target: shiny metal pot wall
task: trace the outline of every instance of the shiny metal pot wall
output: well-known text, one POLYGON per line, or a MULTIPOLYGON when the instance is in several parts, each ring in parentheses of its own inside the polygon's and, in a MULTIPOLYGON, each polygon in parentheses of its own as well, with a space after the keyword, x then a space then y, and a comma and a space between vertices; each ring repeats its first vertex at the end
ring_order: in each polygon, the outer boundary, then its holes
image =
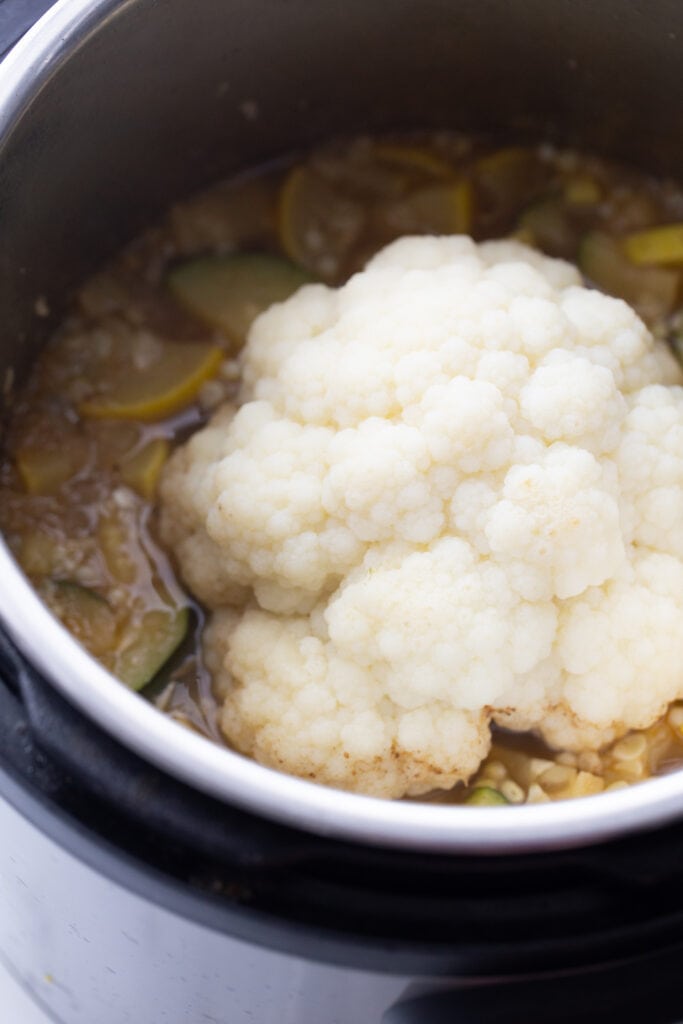
MULTIPOLYGON (((435 127, 472 128, 562 140, 630 159, 659 171, 683 172, 683 150, 674 115, 683 102, 683 6, 675 0, 429 0, 345 0, 122 0, 61 0, 0 67, 0 380, 23 374, 48 326, 35 318, 35 299, 42 295, 58 313, 61 296, 90 268, 174 199, 219 175, 307 145, 330 134, 392 128, 435 127)), ((663 821, 683 812, 683 773, 577 803, 519 808, 512 812, 384 802, 330 791, 271 772, 185 731, 120 686, 70 639, 39 602, 4 547, 0 552, 0 616, 23 652, 70 700, 128 745, 166 770, 215 795, 304 828, 366 842, 431 849, 502 851, 577 845, 663 821)))

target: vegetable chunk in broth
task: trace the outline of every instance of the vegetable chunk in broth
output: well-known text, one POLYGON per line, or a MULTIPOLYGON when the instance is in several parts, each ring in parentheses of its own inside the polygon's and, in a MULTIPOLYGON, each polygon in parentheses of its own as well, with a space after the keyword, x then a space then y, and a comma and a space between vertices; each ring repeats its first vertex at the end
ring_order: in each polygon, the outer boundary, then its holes
MULTIPOLYGON (((299 160, 221 184, 171 210, 167 217, 85 284, 24 385, 12 398, 6 425, 0 476, 0 525, 14 553, 43 600, 90 653, 123 682, 179 721, 218 742, 225 742, 218 721, 218 701, 201 649, 205 612, 180 583, 173 555, 158 539, 158 482, 169 457, 222 404, 236 397, 240 376, 239 352, 257 315, 312 280, 339 286, 389 242, 406 234, 470 235, 476 240, 510 237, 577 264, 588 285, 626 300, 677 356, 683 345, 683 190, 591 156, 544 147, 494 146, 486 140, 442 133, 426 136, 356 140, 326 146, 299 160)), ((552 751, 534 735, 496 730, 491 750, 470 782, 420 798, 488 806, 548 801, 598 793, 683 767, 683 706, 673 704, 662 719, 644 732, 631 732, 604 750, 552 751)))

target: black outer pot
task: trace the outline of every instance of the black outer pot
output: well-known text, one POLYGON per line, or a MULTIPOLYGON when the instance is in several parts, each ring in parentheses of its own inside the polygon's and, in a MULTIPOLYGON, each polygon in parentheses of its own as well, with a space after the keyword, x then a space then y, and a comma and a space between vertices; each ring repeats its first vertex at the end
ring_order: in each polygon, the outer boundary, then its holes
MULTIPOLYGON (((221 1022, 278 1020, 295 972, 305 970, 306 985, 296 1024, 330 1024, 361 1019, 392 1024, 521 1020, 535 1024, 613 1019, 669 1024, 683 1017, 678 965, 683 954, 683 826, 678 825, 590 850, 499 858, 451 857, 373 849, 322 839, 263 820, 199 794, 128 751, 68 705, 3 638, 0 671, 0 821, 5 821, 9 858, 0 863, 0 900, 9 904, 0 933, 0 954, 64 1024, 116 1024, 140 1006, 136 993, 120 1001, 131 978, 121 975, 104 1007, 91 1002, 92 987, 80 983, 77 943, 64 954, 73 960, 71 1005, 37 976, 20 934, 31 929, 30 906, 13 899, 18 880, 32 891, 44 890, 56 905, 68 858, 96 877, 102 899, 131 898, 131 934, 158 911, 206 945, 206 970, 221 967, 226 990, 221 1022), (265 1002, 226 961, 247 951, 253 962, 281 963, 280 985, 265 1002), (366 994, 369 1017, 353 1008, 354 986, 366 994)), ((330 131, 445 124, 565 138, 661 169, 681 169, 682 153, 668 114, 683 98, 675 41, 683 36, 683 11, 677 3, 587 2, 413 2, 314 4, 308 0, 270 0, 230 5, 239 38, 209 36, 201 21, 217 17, 218 3, 157 0, 168 18, 154 21, 159 54, 170 53, 178 33, 186 32, 187 66, 176 66, 165 91, 159 86, 169 67, 143 64, 152 31, 135 4, 124 4, 110 32, 127 40, 127 53, 102 74, 92 74, 103 55, 112 60, 112 40, 73 56, 57 102, 45 95, 39 133, 27 126, 0 174, 3 238, 0 247, 0 300, 12 361, 29 362, 37 329, 31 314, 35 294, 45 294, 58 312, 59 298, 89 268, 177 195, 229 170, 311 142, 330 131), (267 124, 221 119, 219 101, 201 75, 192 23, 207 50, 207 64, 225 57, 250 99, 266 102, 267 124), (353 50, 354 75, 340 73, 353 50), (487 24, 486 53, 482 54, 481 24, 487 24), (252 50, 265 55, 255 69, 252 50)), ((105 904, 83 960, 104 987, 114 906, 105 904)), ((0 0, 0 54, 46 4, 0 0)), ((198 1021, 195 987, 203 982, 185 965, 188 1002, 144 1015, 145 1023, 198 1021)), ((71 942, 65 921, 54 923, 62 948, 71 942)), ((74 892, 73 919, 84 917, 74 892)))
MULTIPOLYGON (((678 966, 683 958, 683 826, 583 851, 504 858, 442 857, 359 848, 273 825, 199 795, 135 757, 71 708, 21 660, 5 638, 2 644, 0 706, 0 796, 36 829, 32 839, 37 847, 54 843, 101 878, 103 919, 111 913, 118 887, 176 916, 181 922, 201 925, 265 959, 272 952, 283 957, 289 974, 305 963, 310 996, 329 987, 323 964, 332 965, 348 998, 359 972, 386 997, 387 975, 392 978, 384 1015, 364 1018, 388 1024, 468 1024, 525 1019, 530 1024, 553 1024, 580 1018, 589 1024, 611 1019, 671 1024, 683 1018, 678 966)), ((17 963, 0 930, 0 954, 45 1004, 52 992, 36 980, 30 964, 17 963)), ((28 874, 22 866, 22 883, 30 889, 41 884, 34 866, 52 860, 41 852, 28 874)), ((330 1004, 314 1022, 350 1021, 330 1004)), ((25 851, 12 845, 12 828, 4 834, 17 865, 25 851)), ((13 880, 0 871, 0 897, 9 893, 13 880)), ((107 945, 99 929, 89 934, 88 944, 107 945)), ((233 1015, 228 996, 224 1024, 248 1018, 233 1015)), ((128 916, 125 927, 135 934, 137 912, 128 916)), ((173 1024, 196 1019, 179 1010, 173 1024)), ((75 893, 69 912, 77 919, 79 898, 75 893)), ((86 1017, 59 1017, 70 1024, 86 1017)), ((120 1019, 104 1015, 101 1024, 120 1019)), ((207 948, 207 968, 214 954, 207 948)))

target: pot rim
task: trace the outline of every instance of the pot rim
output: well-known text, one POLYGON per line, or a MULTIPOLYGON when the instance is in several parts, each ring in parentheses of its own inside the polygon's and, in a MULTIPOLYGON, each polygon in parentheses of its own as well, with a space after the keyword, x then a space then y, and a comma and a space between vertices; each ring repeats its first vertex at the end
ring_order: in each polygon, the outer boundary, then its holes
MULTIPOLYGON (((569 848, 592 844, 662 824, 683 814, 683 771, 625 789, 563 802, 505 808, 469 807, 383 800, 332 789, 274 771, 187 730, 122 685, 77 643, 41 602, 4 542, 0 539, 0 621, 25 657, 79 710, 136 753, 172 775, 217 798, 273 820, 321 835, 375 845, 441 852, 500 854, 569 848)), ((0 66, 0 159, 3 140, 22 116, 33 99, 74 49, 87 41, 90 32, 132 0, 59 0, 17 45, 0 66)))

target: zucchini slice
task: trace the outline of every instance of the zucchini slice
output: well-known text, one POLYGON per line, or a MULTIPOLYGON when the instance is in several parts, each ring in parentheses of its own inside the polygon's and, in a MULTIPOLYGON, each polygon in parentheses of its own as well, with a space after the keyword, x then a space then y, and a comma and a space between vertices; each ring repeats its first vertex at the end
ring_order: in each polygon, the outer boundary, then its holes
POLYGON ((47 579, 39 588, 39 592, 54 613, 63 624, 86 649, 96 657, 103 657, 111 649, 115 642, 117 625, 115 615, 107 600, 99 593, 71 579, 47 579))
POLYGON ((188 628, 190 615, 188 607, 151 610, 145 613, 137 626, 130 631, 115 656, 111 668, 114 674, 131 689, 140 690, 154 678, 185 638, 188 628))
POLYGON ((508 805, 509 801, 505 797, 499 790, 486 786, 477 786, 471 793, 464 802, 468 806, 501 806, 508 805))
POLYGON ((182 264, 169 273, 167 284, 175 299, 187 310, 208 326, 221 332, 230 340, 236 349, 243 345, 250 327, 258 315, 274 303, 284 301, 300 287, 312 280, 306 271, 280 257, 263 253, 234 256, 206 256, 182 264))
POLYGON ((533 240, 533 244, 549 255, 569 259, 575 259, 581 236, 581 229, 577 226, 567 205, 561 196, 549 196, 529 206, 522 214, 518 223, 518 229, 524 237, 528 237, 533 240))

